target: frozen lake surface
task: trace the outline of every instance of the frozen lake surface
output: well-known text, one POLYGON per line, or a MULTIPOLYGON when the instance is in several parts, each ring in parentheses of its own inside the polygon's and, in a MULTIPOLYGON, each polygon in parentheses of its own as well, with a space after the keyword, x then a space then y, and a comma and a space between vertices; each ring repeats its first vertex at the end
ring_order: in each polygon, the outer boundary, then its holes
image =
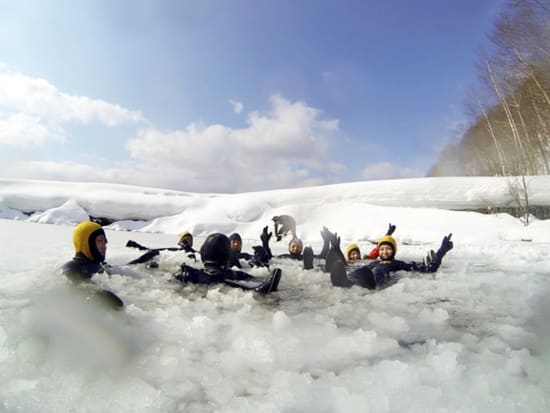
MULTIPOLYGON (((550 412, 549 276, 550 272, 550 243, 499 239, 461 244, 459 239, 435 275, 406 274, 397 284, 374 293, 357 287, 347 290, 333 288, 327 275, 318 270, 304 271, 297 262, 279 262, 284 274, 278 292, 266 297, 226 287, 182 286, 169 280, 184 258, 177 252, 162 253, 157 271, 136 267, 133 276, 97 276, 97 281, 118 293, 127 304, 123 312, 111 313, 78 304, 58 268, 72 257, 72 225, 50 225, 0 219, 1 268, 0 275, 0 412, 347 412, 550 412)), ((139 252, 124 247, 128 238, 153 247, 175 246, 175 235, 109 231, 108 263, 121 264, 137 256, 139 252)), ((399 246, 400 259, 420 259, 428 248, 437 248, 438 242, 399 246)))

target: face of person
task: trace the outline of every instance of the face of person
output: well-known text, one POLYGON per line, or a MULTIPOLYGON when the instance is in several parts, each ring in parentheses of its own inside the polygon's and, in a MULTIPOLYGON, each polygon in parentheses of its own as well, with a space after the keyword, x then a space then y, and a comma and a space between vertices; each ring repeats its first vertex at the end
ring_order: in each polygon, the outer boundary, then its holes
POLYGON ((361 259, 359 250, 355 249, 351 251, 349 255, 349 261, 354 261, 359 260, 361 259))
POLYGON ((301 251, 301 249, 298 243, 294 242, 291 242, 289 246, 289 252, 292 254, 299 254, 301 251))
POLYGON ((183 239, 189 247, 192 247, 193 243, 193 237, 190 235, 185 235, 183 238, 183 239))
POLYGON ((242 247, 242 245, 241 241, 235 239, 230 241, 230 247, 232 251, 236 252, 240 252, 242 247))
POLYGON ((105 236, 106 235, 100 234, 95 239, 95 245, 99 253, 104 257, 106 256, 107 244, 108 242, 105 236))
POLYGON ((382 244, 379 248, 379 256, 382 260, 386 260, 391 258, 393 254, 393 249, 390 245, 384 244, 382 244))

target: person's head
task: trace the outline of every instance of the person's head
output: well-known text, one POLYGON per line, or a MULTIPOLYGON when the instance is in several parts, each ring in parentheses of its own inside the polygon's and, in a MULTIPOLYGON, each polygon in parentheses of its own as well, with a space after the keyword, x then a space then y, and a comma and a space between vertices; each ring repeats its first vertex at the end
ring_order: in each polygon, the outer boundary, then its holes
POLYGON ((234 233, 229 236, 230 243, 230 247, 233 252, 240 253, 242 249, 242 240, 240 234, 236 233, 234 233))
POLYGON ((186 231, 179 234, 179 238, 178 245, 179 245, 184 248, 191 247, 192 247, 193 243, 193 237, 191 233, 187 231, 186 231))
POLYGON ((347 261, 353 262, 361 259, 361 254, 358 245, 354 244, 350 244, 346 249, 345 254, 347 261))
POLYGON ((217 233, 209 235, 201 246, 200 252, 202 261, 205 266, 212 266, 220 268, 226 267, 231 256, 231 251, 229 238, 225 234, 217 233))
POLYGON ((303 244, 301 240, 298 238, 294 238, 290 241, 288 249, 291 255, 297 255, 301 253, 303 248, 303 244))
POLYGON ((90 221, 84 221, 76 226, 73 232, 73 243, 76 254, 81 253, 93 262, 100 263, 104 261, 105 259, 107 247, 107 241, 105 233, 102 227, 97 223, 90 221))
POLYGON ((378 250, 379 248, 378 254, 381 260, 390 260, 394 258, 396 254, 397 250, 397 244, 394 238, 388 235, 385 235, 379 240, 378 245, 378 250))

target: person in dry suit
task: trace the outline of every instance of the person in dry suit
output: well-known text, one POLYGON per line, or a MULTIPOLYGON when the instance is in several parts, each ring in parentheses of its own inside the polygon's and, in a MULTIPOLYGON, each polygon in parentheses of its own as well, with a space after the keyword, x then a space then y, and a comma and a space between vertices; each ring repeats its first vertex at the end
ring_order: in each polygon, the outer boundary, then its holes
POLYGON ((297 238, 296 231, 296 223, 293 217, 286 215, 280 215, 278 216, 274 216, 272 219, 274 223, 274 231, 277 241, 279 241, 290 232, 292 236, 292 240, 297 238))
POLYGON ((161 251, 184 251, 188 257, 196 261, 196 250, 192 248, 193 242, 193 237, 191 233, 187 231, 179 234, 178 239, 178 247, 171 247, 153 248, 145 246, 133 240, 128 240, 126 246, 130 248, 135 248, 146 253, 127 263, 131 265, 136 264, 146 263, 147 268, 151 269, 158 268, 159 264, 155 259, 159 256, 161 251))
MULTIPOLYGON (((109 265, 105 263, 105 260, 108 242, 103 228, 97 223, 90 221, 86 221, 77 225, 73 232, 73 243, 75 251, 75 255, 72 260, 66 263, 62 267, 62 271, 64 275, 72 281, 74 285, 88 284, 93 285, 92 278, 94 274, 106 272, 109 273, 109 265)), ((89 294, 87 298, 103 303, 112 308, 119 308, 123 307, 123 302, 118 296, 111 292, 98 287, 84 290, 89 294)))
MULTIPOLYGON (((340 250, 340 238, 336 233, 332 234, 330 231, 326 230, 326 236, 330 240, 331 248, 326 256, 326 263, 323 269, 325 272, 329 272, 332 264, 338 260, 343 260, 349 267, 357 267, 362 264, 362 260, 375 260, 379 255, 379 247, 378 243, 370 252, 361 258, 361 253, 358 244, 349 244, 343 254, 340 250)), ((423 261, 426 267, 433 259, 435 254, 433 250, 429 250, 423 261)), ((390 223, 387 231, 385 235, 390 236, 395 232, 396 226, 390 223)))
POLYGON ((196 256, 195 253, 197 252, 193 247, 193 236, 189 231, 185 231, 179 234, 178 246, 187 253, 187 256, 191 258, 196 260, 196 256))
POLYGON ((436 272, 441 264, 443 258, 453 247, 453 243, 451 240, 452 234, 443 237, 440 248, 434 254, 430 254, 430 258, 429 262, 407 262, 395 259, 397 248, 397 244, 394 238, 390 235, 386 235, 381 238, 378 243, 378 259, 366 265, 354 268, 349 272, 346 271, 346 266, 343 260, 338 260, 332 264, 330 269, 331 281, 334 286, 341 287, 350 287, 354 285, 358 285, 370 289, 378 289, 383 288, 391 284, 397 280, 394 273, 401 270, 428 273, 436 272))
MULTIPOLYGON (((366 260, 375 260, 378 256, 378 244, 367 254, 361 257, 361 252, 359 246, 354 243, 347 246, 345 252, 345 258, 348 263, 354 263, 361 260, 361 259, 366 260)), ((395 232, 396 226, 390 223, 387 231, 385 235, 390 236, 395 232)))
MULTIPOLYGON (((321 232, 324 242, 323 248, 320 254, 314 255, 313 249, 308 246, 304 248, 302 240, 297 237, 290 240, 288 247, 288 253, 277 255, 276 258, 284 258, 302 261, 304 269, 313 269, 313 262, 314 258, 326 258, 329 249, 330 237, 334 235, 324 226, 321 232)), ((269 241, 272 236, 272 233, 268 231, 267 225, 263 230, 261 237, 262 245, 269 259, 274 258, 269 245, 269 241)))
POLYGON ((179 281, 185 283, 210 284, 216 284, 221 283, 246 290, 253 290, 262 293, 267 293, 276 290, 281 276, 281 269, 274 269, 268 277, 264 279, 259 279, 243 271, 233 270, 228 267, 229 262, 232 254, 229 239, 225 234, 217 233, 209 235, 201 246, 200 253, 204 268, 203 269, 192 267, 184 263, 181 266, 179 271, 174 274, 174 278, 179 281), (255 284, 243 283, 247 281, 255 282, 255 284))
POLYGON ((268 266, 269 258, 266 252, 262 246, 253 246, 254 254, 250 254, 242 251, 242 239, 239 233, 234 233, 229 236, 231 253, 228 266, 229 268, 233 267, 242 268, 240 259, 247 261, 248 265, 260 267, 261 266, 268 266))
POLYGON ((241 259, 248 260, 252 259, 252 255, 244 252, 242 252, 242 239, 239 233, 232 233, 229 237, 231 253, 229 261, 228 267, 233 267, 242 268, 240 261, 241 259))

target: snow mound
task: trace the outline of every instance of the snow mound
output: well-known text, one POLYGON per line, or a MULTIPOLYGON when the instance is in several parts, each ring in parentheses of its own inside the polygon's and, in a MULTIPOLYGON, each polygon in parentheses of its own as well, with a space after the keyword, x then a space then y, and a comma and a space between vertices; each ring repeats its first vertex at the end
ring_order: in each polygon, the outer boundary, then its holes
POLYGON ((59 207, 49 209, 43 212, 33 214, 28 220, 32 222, 54 224, 74 224, 91 219, 88 214, 75 200, 69 200, 59 207))

